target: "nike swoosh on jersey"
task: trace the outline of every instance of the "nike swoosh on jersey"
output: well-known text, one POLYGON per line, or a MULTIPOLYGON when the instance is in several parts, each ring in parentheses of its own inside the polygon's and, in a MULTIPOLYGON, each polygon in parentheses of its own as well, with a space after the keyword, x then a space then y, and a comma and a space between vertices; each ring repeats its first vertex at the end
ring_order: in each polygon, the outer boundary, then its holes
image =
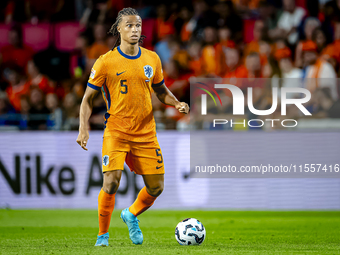
POLYGON ((126 72, 125 70, 124 72, 118 73, 117 71, 116 75, 118 76, 126 72))
POLYGON ((159 169, 163 167, 164 166, 158 166, 160 167, 156 166, 156 169, 159 169))

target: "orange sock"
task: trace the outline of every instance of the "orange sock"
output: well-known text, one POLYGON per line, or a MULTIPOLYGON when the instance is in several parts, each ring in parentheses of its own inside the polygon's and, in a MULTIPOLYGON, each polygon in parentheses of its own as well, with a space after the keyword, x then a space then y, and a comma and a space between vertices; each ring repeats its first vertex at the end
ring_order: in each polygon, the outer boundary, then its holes
POLYGON ((146 187, 143 187, 140 191, 134 203, 129 207, 129 211, 134 215, 137 216, 145 211, 150 207, 152 206, 157 197, 152 196, 147 192, 146 187))
POLYGON ((98 197, 98 211, 99 227, 99 231, 98 235, 100 235, 104 234, 108 232, 111 218, 111 215, 113 211, 115 203, 115 194, 109 194, 105 192, 101 189, 101 190, 98 197))

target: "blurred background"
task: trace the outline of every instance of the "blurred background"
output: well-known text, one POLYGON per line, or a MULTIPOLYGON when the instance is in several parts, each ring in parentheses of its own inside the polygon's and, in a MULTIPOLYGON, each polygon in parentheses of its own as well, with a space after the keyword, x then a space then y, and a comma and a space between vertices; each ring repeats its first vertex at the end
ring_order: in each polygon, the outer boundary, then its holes
MULTIPOLYGON (((146 35, 143 47, 157 52, 162 61, 166 84, 181 101, 190 102, 189 86, 191 77, 223 77, 227 79, 242 78, 283 78, 279 81, 274 79, 257 85, 255 105, 260 109, 270 104, 271 87, 306 87, 313 93, 310 109, 314 118, 340 118, 339 85, 338 81, 340 56, 340 0, 227 0, 207 1, 201 0, 159 1, 109 0, 1 0, 0 8, 0 130, 78 130, 79 105, 85 90, 91 67, 97 58, 112 48, 116 38, 107 35, 107 31, 114 22, 118 12, 125 7, 135 7, 143 20, 142 34, 146 35), (294 78, 297 82, 289 82, 288 78, 294 78)), ((189 116, 182 116, 171 107, 164 106, 157 100, 153 100, 154 114, 158 130, 171 129, 186 130, 190 127, 189 116)), ((103 118, 106 108, 101 96, 97 96, 90 122, 90 130, 103 130, 103 118)))

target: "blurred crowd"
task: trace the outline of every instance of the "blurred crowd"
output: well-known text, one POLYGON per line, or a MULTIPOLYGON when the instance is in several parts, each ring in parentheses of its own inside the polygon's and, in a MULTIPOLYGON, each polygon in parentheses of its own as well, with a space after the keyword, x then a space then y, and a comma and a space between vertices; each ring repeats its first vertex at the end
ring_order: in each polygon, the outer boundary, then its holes
MULTIPOLYGON (((270 107, 271 87, 304 87, 309 89, 313 95, 310 105, 313 116, 327 118, 340 118, 339 85, 337 79, 340 69, 340 0, 196 0, 168 1, 98 0, 3 0, 0 4, 0 23, 9 25, 8 44, 0 49, 0 127, 13 127, 25 130, 78 130, 79 107, 87 82, 92 65, 98 57, 112 48, 116 38, 107 35, 107 31, 114 22, 119 10, 125 7, 135 7, 143 20, 143 33, 147 36, 142 46, 157 52, 162 62, 166 86, 182 101, 190 102, 190 79, 194 77, 211 78, 222 77, 231 82, 237 78, 249 79, 262 78, 271 82, 257 82, 254 86, 257 90, 254 102, 258 109, 270 107), (23 43, 22 23, 39 24, 45 22, 53 23, 73 20, 80 24, 80 31, 75 42, 75 48, 70 52, 62 52, 55 48, 52 42, 47 49, 38 52, 23 43)), ((185 129, 189 123, 189 115, 184 117, 171 107, 167 107, 153 97, 154 114, 158 129, 185 129)), ((106 108, 102 97, 98 96, 95 100, 90 124, 91 130, 103 128, 103 118, 106 108)))

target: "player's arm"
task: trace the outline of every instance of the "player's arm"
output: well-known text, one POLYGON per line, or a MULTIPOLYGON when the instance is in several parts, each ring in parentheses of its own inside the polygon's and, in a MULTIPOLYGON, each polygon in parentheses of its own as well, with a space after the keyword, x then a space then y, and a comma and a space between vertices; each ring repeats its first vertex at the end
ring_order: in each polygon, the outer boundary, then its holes
POLYGON ((92 112, 93 104, 93 100, 94 98, 100 90, 106 79, 106 67, 101 57, 99 57, 94 64, 88 81, 87 86, 80 108, 80 117, 79 134, 77 139, 77 143, 85 150, 87 150, 86 146, 89 138, 88 126, 88 122, 92 112))
POLYGON ((96 95, 97 95, 98 91, 88 86, 87 86, 80 108, 80 118, 79 133, 78 137, 76 141, 84 150, 88 150, 86 147, 88 139, 89 139, 88 124, 89 119, 91 115, 93 106, 93 100, 96 95))
POLYGON ((153 89, 156 95, 161 102, 167 105, 174 106, 179 112, 187 114, 189 111, 189 105, 184 102, 179 102, 175 96, 172 93, 165 85, 164 82, 162 85, 155 87, 153 87, 153 89))

